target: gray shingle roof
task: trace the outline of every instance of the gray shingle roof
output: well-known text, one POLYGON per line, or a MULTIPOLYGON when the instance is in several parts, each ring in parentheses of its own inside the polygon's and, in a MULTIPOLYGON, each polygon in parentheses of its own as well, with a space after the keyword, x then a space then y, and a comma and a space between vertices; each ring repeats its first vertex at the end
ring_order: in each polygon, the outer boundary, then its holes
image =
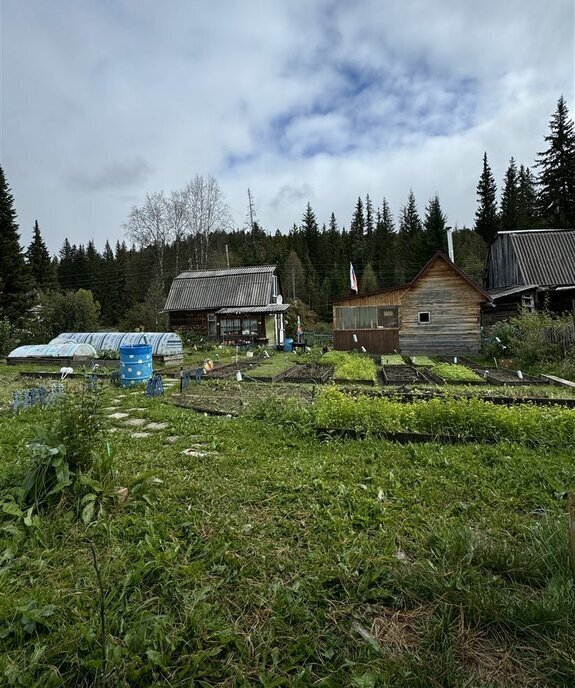
POLYGON ((520 231, 501 234, 509 236, 510 241, 517 258, 518 266, 525 284, 536 284, 540 286, 551 286, 575 284, 575 230, 545 230, 543 231, 520 231))
POLYGON ((225 307, 239 307, 264 306, 274 302, 274 280, 276 265, 268 265, 214 270, 184 271, 173 280, 165 305, 164 311, 215 309, 225 307))

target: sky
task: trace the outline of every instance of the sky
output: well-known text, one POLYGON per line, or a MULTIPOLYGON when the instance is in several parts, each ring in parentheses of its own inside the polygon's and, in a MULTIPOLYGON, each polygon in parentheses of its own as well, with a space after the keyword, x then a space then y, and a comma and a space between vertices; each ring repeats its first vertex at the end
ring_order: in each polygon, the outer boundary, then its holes
POLYGON ((267 232, 286 231, 300 222, 308 201, 321 226, 334 212, 340 227, 349 225, 357 198, 368 194, 376 208, 385 196, 396 218, 412 189, 422 217, 428 200, 437 193, 451 226, 472 226, 484 151, 500 188, 510 157, 530 167, 541 150, 559 97, 563 95, 572 116, 575 110, 575 3, 571 0, 335 0, 53 0, 0 0, 0 160, 15 200, 22 246, 28 246, 36 218, 49 251, 56 254, 66 237, 76 245, 93 240, 98 249, 125 237, 123 226, 132 207, 142 205, 148 192, 180 190, 197 175, 213 176, 222 188, 236 227, 245 226, 250 188, 259 223, 267 232))

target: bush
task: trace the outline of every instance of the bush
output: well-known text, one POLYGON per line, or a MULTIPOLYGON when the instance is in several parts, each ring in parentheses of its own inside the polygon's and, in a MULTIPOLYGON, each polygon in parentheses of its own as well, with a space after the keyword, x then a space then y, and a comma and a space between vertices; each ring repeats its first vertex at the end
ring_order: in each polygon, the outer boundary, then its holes
POLYGON ((89 520, 94 513, 100 496, 105 492, 105 485, 113 481, 110 449, 104 442, 104 418, 98 389, 90 390, 85 385, 79 397, 72 395, 66 396, 53 411, 52 422, 49 427, 41 426, 34 428, 34 436, 28 446, 32 462, 23 482, 22 502, 25 507, 45 508, 56 503, 69 492, 76 494, 78 500, 77 504, 84 520, 89 520))
POLYGON ((18 346, 19 342, 14 333, 7 318, 0 319, 0 356, 3 357, 7 356, 12 350, 18 346))
POLYGON ((574 323, 573 316, 567 315, 558 317, 545 312, 524 313, 505 322, 497 323, 492 330, 492 338, 484 347, 487 354, 491 356, 502 356, 516 358, 523 368, 535 367, 550 362, 564 359, 575 353, 574 343, 571 339, 574 323))

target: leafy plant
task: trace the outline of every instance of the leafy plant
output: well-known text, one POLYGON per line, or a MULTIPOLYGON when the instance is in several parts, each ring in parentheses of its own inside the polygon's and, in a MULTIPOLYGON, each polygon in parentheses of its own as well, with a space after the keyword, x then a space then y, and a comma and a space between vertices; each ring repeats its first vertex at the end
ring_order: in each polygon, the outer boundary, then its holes
POLYGON ((469 368, 459 364, 437 363, 431 367, 432 372, 447 381, 454 382, 478 382, 482 381, 482 378, 469 368))
POLYGON ((100 401, 100 393, 97 387, 91 390, 84 385, 78 398, 72 394, 66 395, 52 414, 52 427, 34 426, 32 440, 28 445, 31 463, 23 483, 22 501, 24 505, 41 509, 53 504, 68 492, 76 494, 78 514, 86 524, 101 510, 103 497, 113 489, 114 478, 112 465, 113 455, 110 445, 103 440, 104 424, 100 401))
POLYGON ((389 354, 381 356, 381 366, 395 366, 399 365, 400 366, 405 365, 405 362, 402 356, 397 354, 389 354))

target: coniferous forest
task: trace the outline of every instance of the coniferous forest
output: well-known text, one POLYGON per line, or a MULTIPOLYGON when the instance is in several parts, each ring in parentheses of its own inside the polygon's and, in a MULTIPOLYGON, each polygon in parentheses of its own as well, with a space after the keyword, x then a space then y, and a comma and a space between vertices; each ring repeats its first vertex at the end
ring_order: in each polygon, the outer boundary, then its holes
MULTIPOLYGON (((247 188, 245 220, 241 228, 234 227, 221 189, 215 179, 196 176, 183 190, 148 195, 141 207, 132 207, 124 225, 124 240, 97 246, 94 241, 77 245, 66 239, 56 256, 50 256, 42 235, 41 217, 34 224, 31 243, 23 249, 17 223, 17 205, 4 172, 0 167, 0 322, 5 336, 23 342, 43 336, 34 325, 42 308, 48 309, 61 299, 72 318, 74 311, 89 311, 88 324, 95 326, 154 329, 163 326, 161 311, 171 281, 181 270, 278 263, 286 301, 300 300, 319 320, 330 321, 332 299, 349 294, 349 262, 355 267, 361 293, 410 281, 438 248, 447 252, 447 229, 451 224, 438 196, 417 200, 412 190, 406 190, 405 204, 393 212, 383 194, 378 199, 360 195, 347 217, 318 217, 309 202, 291 228, 273 229, 261 226, 257 217, 257 200, 247 188), (64 298, 74 292, 77 304, 64 298)), ((473 228, 453 228, 455 260, 477 283, 482 284, 486 248, 500 230, 575 227, 575 128, 563 97, 559 99, 541 149, 530 167, 512 157, 499 187, 490 168, 487 151, 478 163, 477 200, 473 228)))

